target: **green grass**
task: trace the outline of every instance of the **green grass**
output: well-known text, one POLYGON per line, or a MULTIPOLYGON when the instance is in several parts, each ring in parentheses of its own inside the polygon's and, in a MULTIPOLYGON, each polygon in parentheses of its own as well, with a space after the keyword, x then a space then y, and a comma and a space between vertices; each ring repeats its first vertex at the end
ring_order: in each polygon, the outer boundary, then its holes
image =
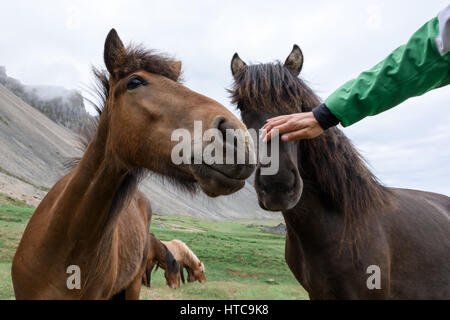
POLYGON ((14 199, 4 194, 0 193, 0 299, 13 299, 14 295, 11 280, 10 269, 11 271, 11 263, 22 234, 29 219, 34 211, 34 207, 28 205, 22 201, 14 199))
MULTIPOLYGON (((180 289, 173 290, 165 286, 165 281, 162 271, 152 275, 152 289, 143 288, 141 298, 162 299, 302 299, 307 299, 307 294, 298 283, 286 265, 284 258, 284 244, 285 236, 261 232, 262 223, 245 221, 231 222, 214 222, 183 217, 154 216, 150 230, 160 239, 165 240, 180 239, 186 243, 204 263, 206 270, 207 282, 202 284, 198 283, 182 285, 180 289), (185 229, 177 230, 169 228, 181 226, 185 229)), ((270 223, 275 226, 279 221, 270 223)))
MULTIPOLYGON (((154 215, 152 222, 151 231, 161 240, 179 239, 185 242, 205 264, 207 283, 188 283, 177 289, 171 289, 165 285, 164 275, 160 270, 152 275, 152 285, 150 289, 143 287, 141 293, 141 299, 299 299, 307 299, 307 294, 295 279, 285 263, 284 256, 284 236, 262 232, 258 230, 263 226, 276 225, 280 221, 266 222, 245 221, 227 222, 215 222, 185 217, 173 217, 154 215)), ((0 193, 0 299, 13 299, 14 295, 11 282, 10 272, 12 259, 24 229, 33 212, 34 208, 21 201, 16 200, 0 193)))

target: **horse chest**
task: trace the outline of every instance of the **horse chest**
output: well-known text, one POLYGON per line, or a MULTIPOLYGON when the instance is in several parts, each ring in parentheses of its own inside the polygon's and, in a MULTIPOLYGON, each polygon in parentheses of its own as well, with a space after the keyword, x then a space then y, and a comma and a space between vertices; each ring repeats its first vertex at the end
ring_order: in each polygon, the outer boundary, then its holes
POLYGON ((120 219, 115 235, 114 239, 117 264, 117 275, 114 287, 114 290, 121 289, 129 285, 129 284, 139 273, 145 264, 145 245, 147 242, 145 224, 139 223, 136 221, 138 217, 134 216, 131 214, 124 214, 122 219, 120 219), (135 223, 130 222, 135 220, 135 223))

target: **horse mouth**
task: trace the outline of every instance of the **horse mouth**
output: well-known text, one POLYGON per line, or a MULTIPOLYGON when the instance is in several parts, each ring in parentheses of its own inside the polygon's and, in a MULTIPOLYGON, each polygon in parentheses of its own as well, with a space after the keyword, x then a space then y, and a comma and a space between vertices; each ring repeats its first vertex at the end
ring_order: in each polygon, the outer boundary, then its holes
POLYGON ((267 211, 271 211, 276 212, 289 210, 296 206, 300 198, 297 194, 296 190, 292 190, 287 193, 281 194, 275 193, 269 194, 264 191, 258 192, 258 201, 261 208, 267 211))
POLYGON ((258 198, 258 202, 261 208, 267 211, 271 211, 276 212, 289 210, 293 208, 297 205, 300 200, 302 194, 303 188, 303 182, 299 179, 297 179, 294 186, 289 190, 267 190, 255 184, 258 198))
POLYGON ((216 197, 222 195, 228 195, 238 191, 239 190, 244 187, 247 177, 250 176, 254 169, 254 166, 248 165, 235 176, 236 177, 231 176, 226 172, 225 167, 219 166, 213 166, 204 163, 200 164, 194 164, 189 166, 192 174, 204 193, 211 197, 216 197), (242 174, 243 170, 247 173, 242 174))
POLYGON ((171 289, 175 289, 180 288, 180 285, 178 284, 166 283, 171 289))

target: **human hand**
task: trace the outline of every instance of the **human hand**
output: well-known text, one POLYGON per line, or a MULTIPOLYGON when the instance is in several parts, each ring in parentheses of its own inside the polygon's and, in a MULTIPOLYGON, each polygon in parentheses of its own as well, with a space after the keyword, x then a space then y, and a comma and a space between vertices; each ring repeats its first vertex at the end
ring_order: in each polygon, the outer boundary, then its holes
POLYGON ((323 133, 323 130, 314 116, 312 112, 305 112, 303 113, 296 113, 288 115, 284 115, 268 119, 266 124, 262 128, 261 139, 265 142, 270 141, 273 135, 273 130, 277 130, 280 135, 283 142, 293 141, 301 139, 311 139, 316 137, 323 133))

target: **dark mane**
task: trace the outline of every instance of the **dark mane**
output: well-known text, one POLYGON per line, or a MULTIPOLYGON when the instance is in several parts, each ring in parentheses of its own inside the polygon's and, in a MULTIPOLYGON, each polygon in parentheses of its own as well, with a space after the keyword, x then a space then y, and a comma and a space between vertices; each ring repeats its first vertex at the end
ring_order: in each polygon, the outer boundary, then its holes
POLYGON ((165 256, 166 266, 167 270, 171 272, 171 273, 178 274, 180 271, 180 266, 178 262, 170 251, 167 247, 167 246, 160 242, 165 249, 166 251, 166 258, 165 256))
MULTIPOLYGON (((318 190, 325 202, 337 209, 345 218, 347 227, 358 233, 358 219, 366 214, 376 212, 381 208, 385 206, 387 189, 381 185, 375 176, 367 167, 364 160, 347 137, 343 134, 341 130, 335 127, 328 130, 319 137, 309 140, 302 140, 299 144, 299 167, 303 180, 314 188, 318 190)), ((281 64, 277 63, 250 65, 237 75, 233 88, 229 90, 232 100, 240 109, 245 108, 264 111, 274 116, 279 114, 311 111, 314 107, 320 104, 320 100, 308 86, 281 64)))
MULTIPOLYGON (((175 81, 180 81, 179 74, 175 67, 174 69, 175 60, 162 54, 157 54, 152 50, 145 50, 140 46, 129 46, 126 50, 126 55, 120 59, 123 63, 118 71, 119 78, 125 77, 130 74, 139 70, 144 70, 148 72, 164 76, 175 81)), ((95 109, 97 114, 84 124, 77 136, 78 138, 79 147, 83 153, 96 135, 101 115, 106 107, 109 96, 110 82, 110 76, 107 71, 93 67, 94 83, 93 93, 97 98, 97 102, 86 99, 95 109)), ((141 168, 132 168, 126 175, 122 183, 116 192, 111 204, 105 226, 110 221, 111 217, 120 212, 129 201, 137 189, 138 184, 147 175, 148 170, 141 168)), ((64 163, 64 167, 69 171, 76 167, 82 157, 68 158, 64 163)))
POLYGON ((279 62, 274 63, 251 65, 239 72, 236 76, 233 88, 229 91, 232 103, 237 105, 239 109, 241 104, 250 109, 265 111, 271 114, 276 114, 297 112, 311 110, 311 106, 319 105, 320 101, 310 88, 305 85, 302 80, 295 76, 279 62))

